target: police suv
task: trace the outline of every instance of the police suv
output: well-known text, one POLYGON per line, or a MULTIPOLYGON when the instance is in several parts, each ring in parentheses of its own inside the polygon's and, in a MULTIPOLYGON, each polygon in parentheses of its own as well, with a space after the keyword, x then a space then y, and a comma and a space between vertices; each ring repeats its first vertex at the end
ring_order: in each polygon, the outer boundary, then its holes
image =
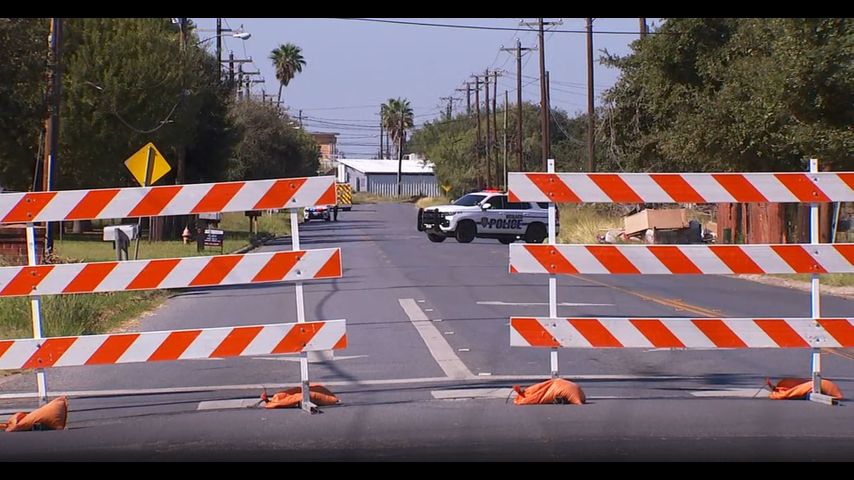
POLYGON ((467 194, 448 205, 419 209, 417 221, 418 231, 426 231, 428 239, 433 242, 442 242, 448 237, 454 237, 459 243, 469 243, 475 238, 496 238, 503 244, 510 244, 520 238, 529 243, 542 243, 548 236, 547 230, 548 216, 547 203, 527 202, 509 202, 505 192, 486 190, 467 194))

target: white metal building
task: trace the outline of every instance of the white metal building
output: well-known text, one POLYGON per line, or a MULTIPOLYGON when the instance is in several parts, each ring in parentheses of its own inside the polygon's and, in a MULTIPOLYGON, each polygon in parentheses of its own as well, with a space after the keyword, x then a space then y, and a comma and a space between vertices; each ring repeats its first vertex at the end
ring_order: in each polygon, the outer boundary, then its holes
MULTIPOLYGON (((398 160, 360 159, 338 159, 338 163, 346 166, 346 180, 351 186, 353 192, 368 192, 384 196, 397 196, 397 182, 398 160)), ((401 196, 413 196, 417 195, 430 196, 439 196, 439 191, 432 163, 419 160, 410 160, 406 159, 402 161, 401 190, 401 196)))

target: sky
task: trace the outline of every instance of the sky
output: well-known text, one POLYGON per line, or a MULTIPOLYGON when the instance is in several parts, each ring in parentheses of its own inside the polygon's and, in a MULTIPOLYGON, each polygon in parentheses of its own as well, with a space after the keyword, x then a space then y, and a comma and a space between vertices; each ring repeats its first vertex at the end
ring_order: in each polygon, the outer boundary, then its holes
MULTIPOLYGON (((253 94, 277 94, 278 87, 269 53, 279 45, 290 42, 301 48, 307 64, 283 90, 282 99, 289 114, 296 119, 302 110, 303 126, 309 132, 338 132, 338 152, 349 158, 371 158, 379 148, 379 108, 387 99, 401 97, 408 99, 413 109, 416 126, 437 118, 448 104, 439 97, 455 96, 454 112, 465 110, 466 93, 457 91, 476 74, 482 75, 487 68, 507 71, 498 81, 499 102, 503 102, 505 90, 509 91, 510 102, 514 104, 516 92, 515 52, 501 52, 500 47, 515 47, 517 37, 525 48, 538 46, 538 36, 533 27, 519 26, 520 18, 417 18, 373 19, 464 26, 501 27, 519 31, 408 25, 350 19, 286 18, 223 18, 223 27, 235 30, 241 27, 252 35, 246 41, 223 35, 223 59, 233 50, 235 58, 252 58, 253 63, 243 65, 245 70, 260 71, 265 82, 253 85, 253 94)), ((563 109, 571 115, 587 111, 586 34, 548 31, 545 35, 545 62, 550 78, 552 107, 563 109)), ((638 18, 595 18, 594 23, 594 58, 598 58, 606 48, 610 54, 624 55, 630 52, 629 44, 638 38, 638 18), (616 34, 607 32, 634 32, 630 34, 616 34)), ((523 101, 540 102, 539 51, 529 51, 523 56, 522 79, 523 101)), ((597 106, 602 92, 613 85, 619 76, 618 70, 600 65, 594 63, 594 88, 597 106)), ((215 36, 216 18, 193 18, 201 40, 215 36)), ((584 18, 545 19, 563 23, 548 27, 555 30, 585 31, 584 18)), ((213 52, 215 41, 207 41, 202 43, 213 52)), ((647 19, 653 30, 659 19, 647 19)), ((533 17, 525 22, 537 22, 533 17)))

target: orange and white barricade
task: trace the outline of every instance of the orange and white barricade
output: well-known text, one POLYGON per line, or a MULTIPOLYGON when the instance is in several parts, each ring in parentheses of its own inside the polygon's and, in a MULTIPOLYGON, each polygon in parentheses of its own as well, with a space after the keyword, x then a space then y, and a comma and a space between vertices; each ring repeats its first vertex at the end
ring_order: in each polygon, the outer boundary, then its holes
POLYGON ((47 399, 45 367, 179 360, 267 354, 300 354, 303 409, 310 411, 307 352, 346 348, 346 320, 306 322, 302 282, 342 277, 341 249, 300 250, 297 208, 336 203, 336 192, 334 176, 151 187, 0 194, 0 223, 27 222, 29 266, 0 268, 0 297, 29 296, 33 304, 33 339, 0 340, 0 369, 36 368, 40 401, 47 399), (128 261, 49 265, 37 265, 33 222, 82 220, 260 210, 264 209, 289 209, 292 229, 292 251, 128 261), (294 281, 296 288, 296 323, 71 337, 42 338, 39 297, 48 294, 70 294, 249 284, 294 281))
MULTIPOLYGON (((551 348, 551 375, 558 376, 557 348, 813 348, 813 386, 820 383, 820 348, 849 348, 854 346, 854 318, 821 318, 819 298, 819 273, 854 273, 854 244, 818 244, 818 203, 854 201, 854 172, 817 172, 817 160, 812 159, 809 173, 665 173, 554 173, 554 161, 550 159, 547 173, 517 172, 508 174, 508 196, 511 201, 549 202, 549 245, 510 244, 510 273, 537 273, 549 275, 549 317, 511 317, 511 346, 551 348), (810 318, 561 318, 557 317, 556 276, 580 274, 787 274, 812 273, 812 314, 810 318), (726 202, 811 202, 811 243, 778 245, 562 245, 555 242, 555 203, 703 203, 726 202)), ((810 399, 832 404, 831 397, 814 392, 810 399)))

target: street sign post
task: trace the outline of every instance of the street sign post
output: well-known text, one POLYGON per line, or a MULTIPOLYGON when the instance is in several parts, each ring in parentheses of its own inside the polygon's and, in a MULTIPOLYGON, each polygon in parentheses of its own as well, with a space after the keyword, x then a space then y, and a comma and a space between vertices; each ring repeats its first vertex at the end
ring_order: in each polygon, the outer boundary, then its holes
POLYGON ((171 167, 164 157, 152 142, 150 142, 128 158, 124 163, 134 177, 141 186, 146 187, 154 184, 167 173, 171 171, 171 167))
MULTIPOLYGON (((127 168, 142 187, 147 187, 153 184, 171 170, 171 166, 169 164, 153 143, 150 142, 135 153, 124 162, 127 168)), ((141 235, 136 238, 135 252, 134 259, 138 259, 139 248, 141 235)), ((138 229, 141 234, 142 228, 142 216, 138 221, 138 229)), ((151 225, 149 225, 149 241, 151 237, 151 225)))

